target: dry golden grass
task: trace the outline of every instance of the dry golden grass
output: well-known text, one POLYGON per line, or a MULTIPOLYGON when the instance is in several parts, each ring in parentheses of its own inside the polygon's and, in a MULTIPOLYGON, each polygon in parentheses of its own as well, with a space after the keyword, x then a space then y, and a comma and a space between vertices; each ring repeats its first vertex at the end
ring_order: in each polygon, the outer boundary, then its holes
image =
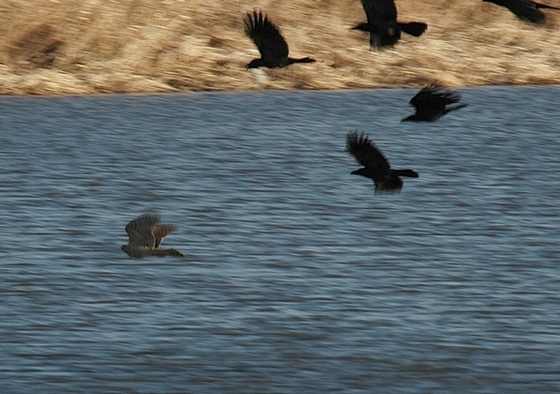
POLYGON ((359 0, 228 0, 3 0, 0 6, 0 94, 75 94, 212 90, 289 89, 329 89, 419 86, 432 82, 450 86, 513 84, 560 84, 560 12, 548 11, 545 27, 538 27, 520 21, 506 9, 478 0, 397 0, 400 21, 426 21, 430 27, 420 39, 405 35, 393 49, 370 52, 367 34, 349 29, 358 22, 366 20, 359 0), (313 56, 318 63, 291 66, 283 69, 261 69, 255 73, 243 67, 259 54, 252 42, 244 35, 242 16, 253 8, 263 10, 280 27, 294 57, 313 56))

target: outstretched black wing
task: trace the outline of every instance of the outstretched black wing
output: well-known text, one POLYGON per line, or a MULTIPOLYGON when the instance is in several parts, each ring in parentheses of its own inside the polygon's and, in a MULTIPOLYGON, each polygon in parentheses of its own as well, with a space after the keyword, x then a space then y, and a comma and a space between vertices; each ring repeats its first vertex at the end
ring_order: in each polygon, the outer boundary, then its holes
POLYGON ((435 121, 437 120, 447 113, 467 106, 467 104, 462 104, 452 107, 447 107, 448 105, 458 103, 460 100, 460 96, 458 93, 442 88, 430 85, 424 88, 413 97, 410 102, 416 109, 416 113, 401 120, 404 121, 435 121))
POLYGON ((355 157, 357 161, 369 170, 381 175, 390 172, 390 164, 379 149, 371 142, 367 136, 362 133, 355 132, 348 133, 347 138, 347 150, 355 157))
POLYGON ((426 110, 431 111, 444 110, 446 105, 453 104, 459 102, 460 98, 460 94, 435 86, 431 85, 424 88, 409 101, 417 110, 426 110))
POLYGON ((257 47, 263 60, 285 58, 288 56, 289 50, 287 42, 282 36, 277 26, 270 21, 267 16, 262 14, 262 12, 253 11, 253 13, 247 13, 246 18, 244 19, 246 35, 251 38, 257 47))
POLYGON ((556 9, 553 7, 542 4, 536 3, 530 0, 482 0, 484 1, 493 3, 507 8, 519 18, 537 24, 543 24, 545 21, 545 15, 537 8, 549 8, 556 9))
POLYGON ((396 21, 397 17, 397 9, 394 0, 361 0, 363 8, 366 13, 367 19, 369 24, 376 25, 390 21, 396 21))

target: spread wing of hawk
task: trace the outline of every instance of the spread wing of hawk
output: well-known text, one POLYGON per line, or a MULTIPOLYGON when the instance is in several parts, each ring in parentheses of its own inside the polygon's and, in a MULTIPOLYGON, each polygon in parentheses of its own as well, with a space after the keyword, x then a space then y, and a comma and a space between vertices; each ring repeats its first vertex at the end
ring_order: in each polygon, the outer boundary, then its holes
POLYGON ((179 251, 173 248, 169 249, 160 249, 163 238, 177 230, 176 226, 165 224, 160 224, 160 216, 151 214, 145 214, 131 221, 126 225, 125 229, 129 237, 129 241, 127 245, 121 246, 121 249, 130 256, 139 258, 153 256, 160 256, 158 257, 168 256, 185 257, 179 251))

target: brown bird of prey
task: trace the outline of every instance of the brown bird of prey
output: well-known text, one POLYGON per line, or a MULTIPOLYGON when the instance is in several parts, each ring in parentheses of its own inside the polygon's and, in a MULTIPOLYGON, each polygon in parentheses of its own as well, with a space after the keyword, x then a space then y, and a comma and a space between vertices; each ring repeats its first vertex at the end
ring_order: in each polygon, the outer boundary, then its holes
POLYGON ((247 69, 256 68, 263 66, 271 68, 283 67, 295 63, 311 63, 316 61, 308 57, 298 59, 288 57, 289 50, 287 42, 281 34, 277 26, 270 21, 267 16, 255 10, 252 14, 248 12, 244 20, 245 28, 245 32, 248 37, 252 39, 261 54, 261 58, 252 60, 246 67, 247 69))
POLYGON ((545 23, 545 15, 539 9, 547 9, 560 10, 559 8, 539 3, 529 0, 482 0, 484 1, 493 3, 507 8, 519 18, 522 20, 541 25, 545 23))
POLYGON ((347 149, 357 160, 364 167, 350 173, 360 175, 372 179, 375 185, 375 194, 384 193, 399 193, 404 184, 400 178, 402 176, 415 178, 419 177, 418 173, 410 169, 401 169, 395 170, 391 169, 389 162, 378 148, 362 133, 359 134, 355 131, 347 134, 347 149))
POLYGON ((436 121, 448 112, 462 108, 469 104, 462 104, 452 107, 447 107, 447 105, 459 103, 460 95, 457 93, 437 86, 429 85, 416 94, 410 101, 409 103, 416 108, 416 113, 405 118, 401 121, 436 121))
POLYGON ((351 29, 369 32, 370 36, 370 48, 380 48, 388 46, 392 46, 397 43, 401 36, 401 31, 417 37, 423 34, 427 27, 427 23, 415 22, 402 23, 397 21, 397 9, 394 0, 361 0, 367 19, 367 23, 360 23, 351 29))
POLYGON ((121 249, 131 257, 140 258, 155 256, 162 257, 167 256, 184 257, 184 255, 174 248, 166 249, 159 248, 164 237, 178 229, 172 225, 160 224, 160 217, 157 215, 145 214, 131 221, 126 225, 125 229, 129 237, 129 241, 127 245, 122 245, 121 249))

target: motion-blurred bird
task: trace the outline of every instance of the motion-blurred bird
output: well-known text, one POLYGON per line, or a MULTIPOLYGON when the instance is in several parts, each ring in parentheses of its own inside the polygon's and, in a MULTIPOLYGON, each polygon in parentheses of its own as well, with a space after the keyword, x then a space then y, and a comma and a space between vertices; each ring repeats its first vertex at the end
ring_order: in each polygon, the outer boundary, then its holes
POLYGON ((364 167, 350 173, 360 175, 372 179, 375 185, 375 194, 384 193, 399 193, 403 186, 403 181, 399 178, 402 176, 415 178, 419 177, 418 173, 410 169, 401 169, 395 170, 391 169, 388 161, 377 147, 362 133, 354 131, 347 134, 347 151, 354 156, 364 167))
POLYGON ((529 0, 482 0, 485 2, 490 2, 507 8, 519 18, 526 21, 541 25, 545 23, 545 15, 539 9, 547 9, 560 10, 559 8, 539 3, 529 0))
POLYGON ((445 107, 450 104, 455 104, 459 102, 460 96, 458 93, 436 86, 431 85, 424 88, 413 97, 409 103, 416 108, 416 113, 405 118, 401 121, 436 121, 448 112, 462 108, 469 104, 462 104, 452 107, 445 107))
POLYGON ((422 35, 427 28, 427 23, 415 22, 402 23, 397 21, 397 9, 394 0, 361 0, 368 22, 359 24, 351 29, 369 32, 370 36, 370 48, 381 48, 387 46, 391 46, 397 43, 401 36, 401 31, 417 37, 422 35))
POLYGON ((122 245, 121 249, 131 257, 140 258, 155 256, 162 257, 167 256, 184 257, 184 255, 174 248, 166 249, 159 249, 163 238, 176 230, 176 226, 170 225, 160 224, 160 216, 147 214, 139 217, 131 221, 126 225, 125 229, 129 237, 129 241, 127 245, 122 245))
POLYGON ((245 32, 248 37, 252 39, 261 54, 261 58, 252 60, 246 67, 247 69, 252 68, 257 68, 263 66, 271 68, 282 67, 295 63, 311 63, 316 61, 309 57, 297 59, 288 57, 289 51, 288 44, 281 34, 277 26, 270 21, 267 16, 262 14, 262 12, 253 11, 253 13, 248 13, 244 19, 245 28, 245 32))

